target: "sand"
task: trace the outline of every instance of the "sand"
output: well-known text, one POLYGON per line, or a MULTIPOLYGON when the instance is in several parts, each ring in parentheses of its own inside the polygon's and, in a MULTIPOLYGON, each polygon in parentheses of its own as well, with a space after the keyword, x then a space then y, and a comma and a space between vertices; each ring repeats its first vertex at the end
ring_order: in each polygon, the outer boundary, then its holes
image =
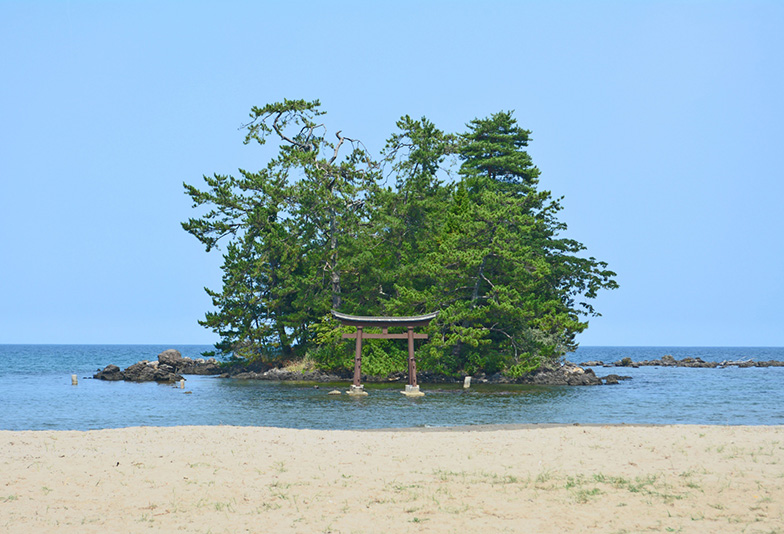
POLYGON ((654 426, 570 426, 471 428, 437 432, 385 431, 324 431, 218 426, 210 427, 134 428, 87 431, 0 431, 0 531, 14 533, 45 532, 289 532, 315 533, 458 532, 723 532, 766 533, 784 532, 784 427, 654 426))

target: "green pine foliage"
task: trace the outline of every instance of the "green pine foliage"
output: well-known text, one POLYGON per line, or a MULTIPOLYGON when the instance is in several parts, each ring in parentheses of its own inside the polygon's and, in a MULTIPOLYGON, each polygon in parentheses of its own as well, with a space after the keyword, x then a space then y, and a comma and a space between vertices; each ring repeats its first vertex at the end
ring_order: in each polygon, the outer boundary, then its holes
MULTIPOLYGON (((377 162, 368 154, 361 143, 337 131, 329 142, 318 101, 286 101, 252 109, 245 142, 276 142, 278 155, 256 174, 240 170, 240 176, 205 176, 206 190, 185 184, 185 190, 203 214, 182 225, 210 250, 225 240, 223 290, 207 290, 215 306, 201 323, 222 338, 216 346, 223 354, 254 360, 282 361, 307 354, 324 369, 343 370, 353 366, 353 344, 341 338, 346 330, 330 317, 330 308, 355 315, 413 315, 439 310, 438 318, 426 329, 429 339, 417 347, 418 369, 450 374, 502 372, 517 377, 556 360, 577 347, 576 336, 588 326, 588 318, 598 315, 590 303, 600 290, 618 287, 605 263, 584 255, 584 245, 562 236, 567 227, 557 219, 562 204, 548 191, 538 189, 540 172, 526 151, 531 133, 519 126, 510 111, 470 121, 464 134, 444 133, 428 120, 402 117, 377 162)), ((392 340, 374 340, 365 344, 362 370, 371 375, 406 370, 406 345, 392 340)))

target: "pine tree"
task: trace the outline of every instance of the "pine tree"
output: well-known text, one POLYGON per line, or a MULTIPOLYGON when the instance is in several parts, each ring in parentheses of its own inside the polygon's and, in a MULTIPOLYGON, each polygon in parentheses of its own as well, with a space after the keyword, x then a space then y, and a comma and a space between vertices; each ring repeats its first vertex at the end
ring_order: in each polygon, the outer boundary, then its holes
POLYGON ((253 173, 240 170, 241 177, 223 176, 205 177, 207 191, 185 184, 186 192, 192 199, 195 207, 205 206, 210 209, 202 217, 191 219, 182 226, 201 241, 209 252, 223 240, 229 241, 223 267, 223 292, 208 290, 218 311, 208 313, 203 324, 222 336, 218 347, 225 352, 248 357, 290 355, 296 350, 303 354, 314 338, 313 326, 332 309, 343 307, 343 278, 351 268, 351 257, 357 246, 357 230, 366 218, 363 194, 375 180, 375 165, 359 142, 335 132, 336 144, 326 140, 326 127, 315 120, 322 115, 318 101, 286 101, 252 109, 245 142, 265 145, 270 138, 277 143, 277 154, 261 172, 253 173))
POLYGON ((539 173, 526 150, 531 132, 520 128, 510 112, 500 112, 488 118, 471 120, 463 137, 460 152, 462 179, 457 188, 442 262, 450 272, 441 279, 450 280, 445 292, 452 297, 441 320, 449 323, 448 343, 451 347, 452 365, 461 365, 468 370, 479 368, 489 371, 505 370, 517 375, 576 348, 574 337, 588 326, 581 316, 593 314, 593 308, 582 299, 593 298, 599 289, 617 287, 605 263, 577 256, 585 247, 576 241, 559 237, 567 226, 555 219, 562 206, 549 192, 537 190, 539 173))

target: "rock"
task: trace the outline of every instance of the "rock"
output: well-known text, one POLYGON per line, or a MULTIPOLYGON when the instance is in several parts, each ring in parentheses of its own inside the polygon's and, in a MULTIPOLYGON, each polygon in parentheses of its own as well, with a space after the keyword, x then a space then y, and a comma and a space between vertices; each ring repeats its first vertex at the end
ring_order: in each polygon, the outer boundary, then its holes
POLYGON ((166 365, 154 364, 150 362, 140 362, 130 366, 123 371, 123 376, 125 381, 144 382, 150 381, 163 382, 175 382, 183 379, 183 377, 173 371, 171 366, 166 365))
POLYGON ((601 381, 595 374, 592 369, 585 369, 577 365, 570 362, 566 362, 562 366, 553 368, 543 367, 535 371, 516 380, 515 383, 527 383, 541 385, 568 385, 572 386, 595 385, 600 385, 601 381))
POLYGON ((741 367, 742 365, 750 362, 750 360, 742 361, 733 361, 725 360, 719 363, 719 367, 727 367, 734 366, 741 367))
POLYGON ((496 373, 487 377, 488 382, 495 384, 505 384, 512 383, 513 379, 504 375, 501 373, 496 373))
POLYGON ((182 374, 220 374, 221 371, 215 359, 195 361, 190 358, 183 358, 180 352, 175 349, 168 349, 158 355, 157 361, 151 361, 143 360, 130 366, 123 371, 113 364, 95 374, 94 378, 105 380, 123 380, 137 382, 155 381, 160 382, 175 382, 183 380, 182 374))
POLYGON ((585 369, 575 366, 571 370, 564 364, 564 372, 566 376, 566 383, 571 386, 584 385, 600 385, 601 382, 592 369, 585 369))
POLYGON ((251 371, 243 373, 238 373, 234 375, 231 376, 231 378, 239 379, 241 380, 245 379, 246 380, 259 379, 260 375, 258 373, 251 371))
POLYGON ((584 362, 580 365, 587 367, 600 367, 605 365, 604 362, 600 361, 587 361, 589 362, 584 362))
MULTIPOLYGON (((464 381, 458 376, 450 376, 438 373, 434 373, 430 371, 422 371, 417 373, 418 382, 433 384, 441 384, 456 383, 464 381)), ((490 377, 486 377, 483 373, 473 378, 475 382, 486 383, 491 382, 490 377)), ((405 374, 401 377, 407 379, 409 375, 405 374)), ((498 377, 502 375, 494 375, 498 377)))
POLYGON ((661 358, 661 365, 664 366, 672 366, 676 365, 676 361, 674 357, 670 355, 666 355, 661 358))
POLYGON ((215 359, 211 358, 206 361, 199 362, 198 360, 195 361, 188 358, 183 358, 183 365, 177 368, 179 372, 183 374, 204 375, 215 375, 221 373, 221 369, 215 359))
POLYGON ((168 349, 158 354, 158 362, 163 364, 167 364, 175 368, 176 368, 179 362, 183 359, 181 354, 179 350, 173 349, 168 349))
POLYGON ((617 385, 620 381, 633 379, 629 376, 622 376, 615 374, 611 374, 599 379, 603 380, 605 385, 617 385))
MULTIPOLYGON (((291 381, 332 382, 340 381, 346 378, 316 370, 307 372, 291 371, 281 368, 265 366, 261 367, 251 364, 243 366, 238 364, 232 366, 228 374, 221 374, 221 377, 250 380, 291 381), (251 369, 264 369, 261 373, 251 369)), ((363 380, 369 377, 363 376, 363 380)))
POLYGON ((92 376, 96 379, 112 381, 118 381, 123 380, 123 374, 118 366, 110 364, 92 376))
POLYGON ((757 362, 756 361, 755 366, 760 367, 780 367, 784 366, 784 362, 780 361, 770 360, 768 361, 763 361, 757 362))
POLYGON ((123 374, 125 380, 137 382, 152 381, 156 369, 145 362, 139 362, 126 368, 123 374))
POLYGON ((681 367, 702 368, 714 368, 719 366, 718 362, 706 362, 699 358, 685 358, 677 362, 677 365, 681 367))
POLYGON ((182 357, 181 353, 175 349, 167 349, 158 355, 158 361, 159 365, 167 365, 171 367, 174 372, 182 374, 205 375, 213 375, 220 374, 221 370, 214 358, 210 358, 206 361, 201 358, 194 360, 188 357, 182 357))

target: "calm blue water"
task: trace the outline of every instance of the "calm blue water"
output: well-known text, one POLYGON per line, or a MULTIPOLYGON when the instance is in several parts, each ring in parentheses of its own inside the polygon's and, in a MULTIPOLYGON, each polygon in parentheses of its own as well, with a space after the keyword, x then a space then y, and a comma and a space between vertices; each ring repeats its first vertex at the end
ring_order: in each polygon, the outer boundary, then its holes
MULTIPOLYGON (((346 429, 520 423, 575 423, 784 425, 784 368, 708 369, 668 368, 595 368, 599 377, 613 372, 634 377, 615 386, 585 387, 472 387, 468 392, 459 387, 422 385, 426 397, 412 400, 399 393, 403 385, 365 385, 370 395, 361 399, 327 396, 330 385, 314 389, 312 384, 288 384, 189 376, 184 391, 166 384, 111 382, 83 379, 111 362, 123 368, 142 359, 153 360, 163 349, 176 348, 186 356, 197 357, 210 346, 88 345, 0 345, 0 430, 72 429, 77 430, 139 426, 205 425, 233 425, 328 429, 346 429), (78 374, 79 386, 72 386, 70 374, 78 374)), ((678 359, 689 356, 711 361, 748 359, 761 360, 784 360, 784 348, 582 347, 568 358, 576 362, 594 360, 615 361, 627 356, 635 360, 655 359, 669 353, 678 359)))

